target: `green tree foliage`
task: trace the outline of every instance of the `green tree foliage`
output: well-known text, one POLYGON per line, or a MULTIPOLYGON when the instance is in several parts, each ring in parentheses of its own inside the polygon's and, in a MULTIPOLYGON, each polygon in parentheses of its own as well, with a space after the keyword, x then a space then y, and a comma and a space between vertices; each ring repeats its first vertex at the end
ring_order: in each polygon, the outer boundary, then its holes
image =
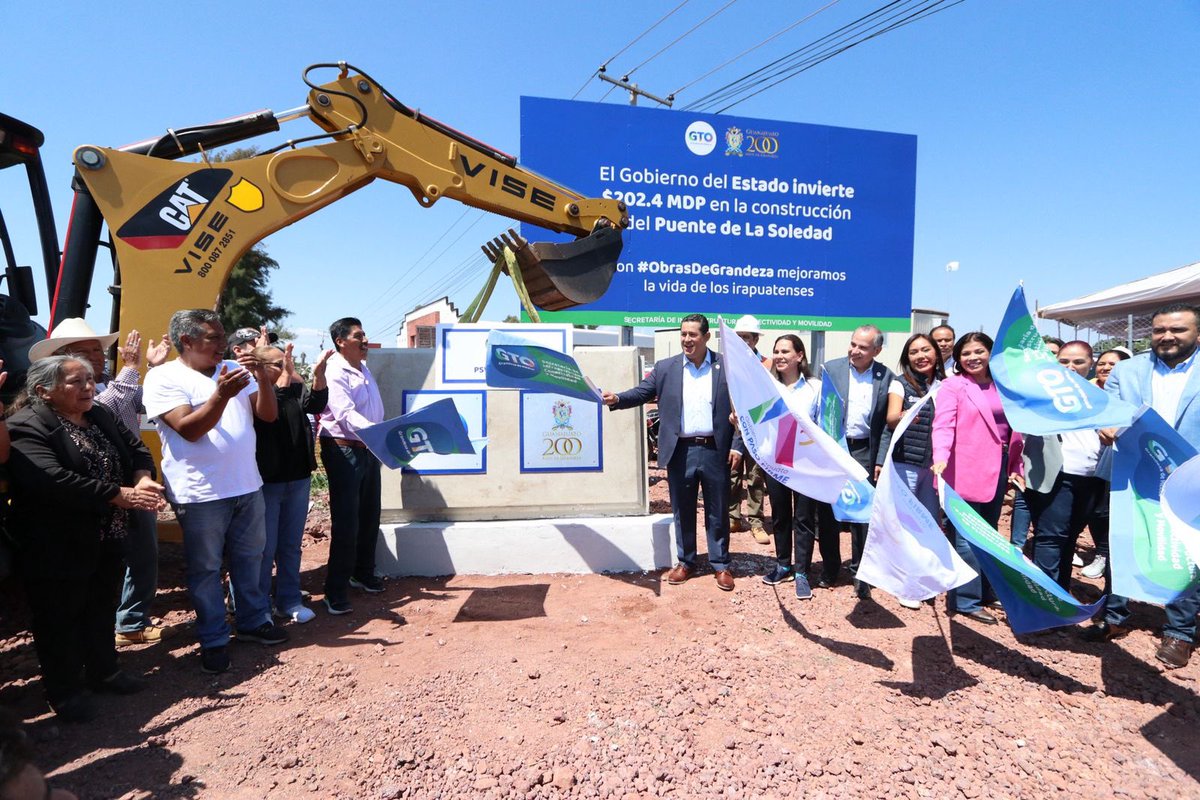
POLYGON ((234 267, 219 300, 217 311, 227 332, 231 332, 242 327, 257 327, 264 325, 277 332, 281 339, 292 338, 291 334, 282 328, 281 323, 290 314, 289 310, 275 304, 268 284, 270 272, 280 266, 260 244, 252 248, 242 257, 234 267))
MULTIPOLYGON (((1126 346, 1126 340, 1123 338, 1108 338, 1097 341, 1093 348, 1097 355, 1101 354, 1118 346, 1126 346)), ((1146 337, 1134 339, 1133 346, 1133 351, 1135 354, 1143 352, 1150 349, 1150 339, 1146 337)))
MULTIPOLYGON (((278 262, 269 256, 264 246, 260 243, 249 250, 233 268, 218 302, 217 311, 227 332, 231 332, 243 327, 259 327, 263 325, 276 332, 281 339, 293 338, 292 334, 282 327, 282 322, 291 312, 275 303, 269 287, 269 273, 280 266, 278 262)), ((255 148, 237 148, 209 155, 210 161, 223 162, 253 157, 257 152, 255 148)))

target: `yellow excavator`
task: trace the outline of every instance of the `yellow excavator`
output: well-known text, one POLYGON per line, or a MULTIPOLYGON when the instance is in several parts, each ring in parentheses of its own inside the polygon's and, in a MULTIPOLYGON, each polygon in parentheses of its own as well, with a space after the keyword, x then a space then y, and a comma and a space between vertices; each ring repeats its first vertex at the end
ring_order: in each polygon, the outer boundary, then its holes
MULTIPOLYGON (((117 149, 84 144, 74 152, 76 196, 52 302, 50 328, 66 317, 84 316, 104 222, 109 228, 114 266, 112 331, 137 329, 147 336, 160 336, 175 309, 214 307, 231 270, 243 253, 265 237, 380 178, 407 186, 421 206, 429 207, 444 197, 575 237, 575 242, 530 244, 518 238, 504 240, 519 266, 527 296, 539 308, 559 310, 599 299, 611 283, 629 218, 624 202, 587 198, 519 166, 516 159, 400 103, 364 71, 342 62, 312 65, 303 72, 309 90, 306 105, 280 114, 263 111, 201 126, 169 130, 163 136, 117 149), (246 159, 212 162, 207 155, 212 149, 280 130, 280 123, 307 116, 324 132, 285 142, 246 159), (337 69, 335 80, 318 86, 309 79, 314 71, 337 69), (199 163, 171 160, 199 154, 199 163)), ((501 264, 501 243, 496 241, 484 250, 501 264)))

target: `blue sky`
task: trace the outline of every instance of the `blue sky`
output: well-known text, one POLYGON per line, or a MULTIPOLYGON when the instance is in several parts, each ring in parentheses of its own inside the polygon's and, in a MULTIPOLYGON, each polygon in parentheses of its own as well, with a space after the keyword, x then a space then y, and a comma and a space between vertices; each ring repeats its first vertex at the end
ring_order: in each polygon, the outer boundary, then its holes
MULTIPOLYGON (((1200 69, 1200 2, 1133 3, 1076 0, 968 0, 931 18, 861 45, 734 108, 736 115, 908 133, 919 137, 913 305, 948 309, 957 327, 995 330, 1015 282, 1024 279, 1027 297, 1044 305, 1200 260, 1197 190, 1200 176, 1200 69), (960 272, 945 273, 947 261, 960 261, 960 272)), ((572 97, 595 68, 678 3, 480 3, 450 1, 343 6, 324 3, 180 5, 136 2, 105 8, 74 2, 23 5, 5 12, 2 111, 37 125, 48 135, 44 152, 62 238, 70 206, 70 152, 84 142, 115 146, 181 127, 267 107, 279 111, 302 104, 306 92, 299 75, 308 63, 345 59, 367 70, 401 100, 505 151, 519 152, 519 96, 572 97)), ((271 282, 277 301, 294 312, 287 324, 311 350, 330 319, 358 313, 374 338, 390 343, 395 329, 387 325, 473 261, 480 272, 451 281, 451 299, 464 308, 483 281, 485 268, 477 246, 509 225, 448 200, 424 211, 403 188, 380 182, 268 238, 267 251, 283 265, 271 282)), ((826 3, 741 0, 638 71, 634 80, 663 96, 826 3)), ((882 5, 882 0, 842 0, 806 23, 680 95, 683 104, 882 5)), ((693 0, 609 67, 618 77, 728 1, 693 0)), ((9 207, 23 188, 4 176, 0 196, 26 262, 33 254, 29 218, 9 207)), ((108 325, 107 266, 99 265, 89 320, 97 329, 108 325)), ((303 119, 255 142, 266 146, 317 131, 303 119)), ((508 290, 493 299, 488 316, 497 319, 518 309, 508 290)), ((594 79, 578 98, 599 101, 606 89, 594 79)), ((627 102, 617 91, 606 102, 627 102)))

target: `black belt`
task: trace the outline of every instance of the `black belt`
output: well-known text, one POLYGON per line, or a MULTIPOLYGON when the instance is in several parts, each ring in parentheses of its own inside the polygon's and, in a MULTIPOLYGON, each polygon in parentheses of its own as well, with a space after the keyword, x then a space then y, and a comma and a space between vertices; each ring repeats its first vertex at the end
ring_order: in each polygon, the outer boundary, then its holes
POLYGON ((353 440, 337 437, 326 436, 322 435, 320 438, 324 442, 328 441, 338 445, 354 448, 365 449, 366 445, 362 441, 353 440))
POLYGON ((864 437, 862 438, 847 438, 847 444, 856 444, 869 443, 870 439, 869 437, 864 437))
POLYGON ((708 447, 715 444, 715 436, 680 436, 677 441, 682 444, 708 447))

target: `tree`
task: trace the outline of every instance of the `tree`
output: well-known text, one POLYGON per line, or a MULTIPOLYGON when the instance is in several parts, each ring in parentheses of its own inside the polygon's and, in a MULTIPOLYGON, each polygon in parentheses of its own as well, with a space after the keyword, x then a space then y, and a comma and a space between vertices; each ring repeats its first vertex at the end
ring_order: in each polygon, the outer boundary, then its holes
MULTIPOLYGON (((269 256, 264 246, 260 243, 251 248, 234 266, 218 301, 217 310, 226 331, 230 333, 242 327, 258 327, 265 325, 276 332, 281 339, 293 338, 293 334, 282 327, 282 320, 292 314, 289 310, 275 304, 268 285, 270 271, 279 268, 279 263, 269 256)), ((216 162, 232 161, 252 157, 258 152, 255 148, 236 148, 209 155, 210 160, 216 162)))
POLYGON ((227 332, 231 332, 243 327, 257 327, 264 325, 275 330, 281 339, 292 338, 291 333, 283 329, 281 323, 292 312, 275 304, 268 286, 269 272, 279 267, 279 263, 269 256, 262 244, 252 247, 234 266, 218 302, 217 311, 227 332))
MULTIPOLYGON (((1096 354, 1100 354, 1119 346, 1126 346, 1126 339, 1122 338, 1108 338, 1097 341, 1093 349, 1096 354)), ((1135 354, 1143 352, 1150 349, 1150 339, 1146 337, 1134 339, 1133 351, 1135 354)))

